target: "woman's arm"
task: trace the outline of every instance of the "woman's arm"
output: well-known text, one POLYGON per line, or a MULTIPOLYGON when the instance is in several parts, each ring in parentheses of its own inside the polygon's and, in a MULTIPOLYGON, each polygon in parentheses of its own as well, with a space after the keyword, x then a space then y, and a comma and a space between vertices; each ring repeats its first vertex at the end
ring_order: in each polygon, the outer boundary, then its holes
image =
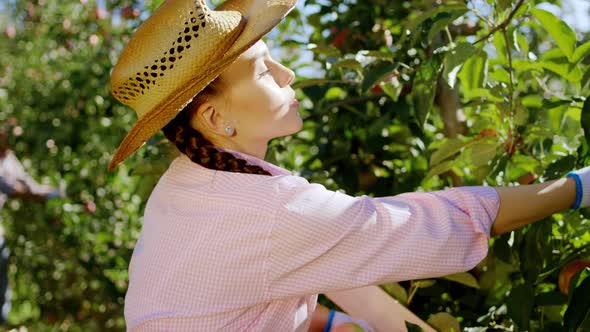
POLYGON ((569 208, 573 205, 576 195, 576 182, 571 178, 564 178, 539 184, 508 187, 495 187, 500 199, 499 209, 494 223, 492 226, 492 234, 497 235, 508 232, 527 225, 551 215, 552 214, 569 208))
POLYGON ((354 319, 361 319, 365 321, 377 331, 406 331, 405 320, 418 325, 426 332, 435 332, 435 330, 411 311, 377 286, 372 285, 354 289, 335 292, 325 294, 327 297, 341 308, 354 319))

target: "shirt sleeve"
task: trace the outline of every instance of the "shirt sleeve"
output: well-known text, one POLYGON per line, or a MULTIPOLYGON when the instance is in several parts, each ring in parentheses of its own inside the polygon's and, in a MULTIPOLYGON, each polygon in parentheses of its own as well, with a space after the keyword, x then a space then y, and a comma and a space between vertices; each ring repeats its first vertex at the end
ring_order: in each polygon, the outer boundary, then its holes
POLYGON ((5 194, 9 196, 14 192, 15 188, 14 183, 12 182, 8 182, 4 177, 0 176, 0 192, 5 194))
POLYGON ((267 275, 268 295, 271 299, 321 293, 403 280, 442 276, 471 269, 486 256, 491 227, 495 219, 499 205, 498 193, 492 187, 461 187, 441 191, 408 193, 395 196, 375 198, 367 196, 354 197, 338 192, 327 190, 324 186, 299 180, 281 194, 280 205, 270 234, 267 275))

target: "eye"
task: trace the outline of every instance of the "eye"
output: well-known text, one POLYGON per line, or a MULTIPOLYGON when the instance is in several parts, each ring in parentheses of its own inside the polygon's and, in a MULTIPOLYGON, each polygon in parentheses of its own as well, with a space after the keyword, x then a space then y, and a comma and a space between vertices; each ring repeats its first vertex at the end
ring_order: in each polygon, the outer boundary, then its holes
POLYGON ((268 74, 270 74, 271 70, 269 69, 259 74, 258 77, 260 78, 268 74))

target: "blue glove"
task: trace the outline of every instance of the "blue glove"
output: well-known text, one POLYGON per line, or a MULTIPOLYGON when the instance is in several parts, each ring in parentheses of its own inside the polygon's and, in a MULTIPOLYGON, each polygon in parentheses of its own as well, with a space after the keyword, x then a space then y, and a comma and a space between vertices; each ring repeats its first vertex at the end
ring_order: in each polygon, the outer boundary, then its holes
POLYGON ((345 323, 349 323, 351 322, 357 324, 363 328, 363 332, 372 332, 376 331, 365 321, 360 319, 354 319, 346 314, 332 309, 329 317, 328 322, 325 327, 324 332, 328 331, 332 331, 333 328, 341 324, 345 323))
POLYGON ((574 179, 576 183, 576 200, 572 208, 573 209, 584 208, 590 206, 590 166, 574 171, 572 171, 567 174, 567 177, 570 177, 574 179))
POLYGON ((62 198, 63 198, 63 194, 61 190, 57 188, 50 192, 45 195, 45 199, 62 198))

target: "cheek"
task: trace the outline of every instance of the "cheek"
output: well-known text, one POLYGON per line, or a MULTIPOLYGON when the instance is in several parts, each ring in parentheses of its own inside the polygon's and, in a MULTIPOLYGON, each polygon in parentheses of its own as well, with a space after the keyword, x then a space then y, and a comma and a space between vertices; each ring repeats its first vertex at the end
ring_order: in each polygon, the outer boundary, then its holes
POLYGON ((269 117, 273 118, 275 117, 284 111, 284 98, 282 93, 279 88, 271 85, 270 83, 265 86, 261 85, 251 91, 247 97, 248 99, 248 110, 253 114, 267 118, 269 117))
POLYGON ((271 108, 276 103, 279 96, 276 91, 269 83, 261 80, 267 80, 263 78, 259 81, 246 85, 242 85, 241 87, 237 88, 233 92, 235 103, 234 108, 243 109, 253 112, 259 112, 271 108))

